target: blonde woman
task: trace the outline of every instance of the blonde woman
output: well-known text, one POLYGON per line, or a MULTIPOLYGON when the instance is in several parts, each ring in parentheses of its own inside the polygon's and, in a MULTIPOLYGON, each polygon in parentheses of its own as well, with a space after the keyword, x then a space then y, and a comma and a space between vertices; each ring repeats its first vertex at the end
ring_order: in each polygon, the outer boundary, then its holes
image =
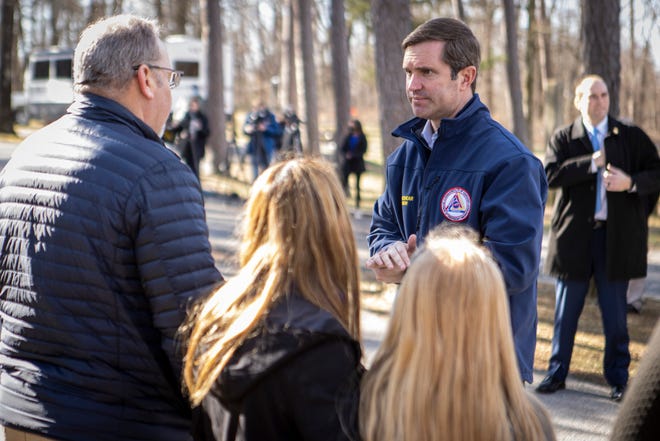
POLYGON ((318 160, 300 158, 274 164, 259 176, 252 189, 243 223, 239 273, 211 296, 192 318, 184 374, 192 405, 201 405, 202 417, 195 427, 197 440, 346 440, 357 434, 357 410, 361 364, 359 300, 359 275, 356 247, 342 188, 334 170, 327 164, 318 160))
POLYGON ((365 441, 386 441, 401 440, 422 441, 441 440, 464 441, 513 441, 554 440, 554 434, 547 415, 541 404, 525 392, 518 371, 511 332, 506 290, 500 270, 486 249, 476 244, 476 233, 463 227, 448 228, 443 225, 427 237, 425 246, 414 258, 401 283, 387 332, 370 369, 363 379, 360 406, 360 433, 365 441))

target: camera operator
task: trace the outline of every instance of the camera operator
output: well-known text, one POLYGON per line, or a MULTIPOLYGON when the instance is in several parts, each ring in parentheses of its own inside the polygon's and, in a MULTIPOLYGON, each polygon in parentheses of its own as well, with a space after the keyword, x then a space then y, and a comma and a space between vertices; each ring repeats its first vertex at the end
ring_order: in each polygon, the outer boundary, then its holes
POLYGON ((303 122, 299 118, 293 109, 288 109, 284 112, 282 125, 283 127, 283 133, 281 147, 282 154, 285 155, 291 154, 288 152, 292 152, 297 156, 302 156, 302 146, 300 134, 300 126, 303 122))
POLYGON ((259 174, 271 164, 273 158, 277 143, 282 134, 282 128, 277 122, 274 114, 268 109, 264 103, 260 103, 258 107, 248 114, 242 130, 247 135, 251 137, 247 147, 247 153, 251 155, 253 167, 253 178, 256 179, 259 174))

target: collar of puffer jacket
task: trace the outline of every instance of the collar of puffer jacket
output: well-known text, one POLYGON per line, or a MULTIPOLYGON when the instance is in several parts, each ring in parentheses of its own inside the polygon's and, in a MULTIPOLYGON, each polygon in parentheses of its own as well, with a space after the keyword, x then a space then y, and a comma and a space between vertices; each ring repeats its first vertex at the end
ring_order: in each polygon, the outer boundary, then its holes
POLYGON ((77 94, 74 101, 67 110, 69 114, 86 118, 86 119, 103 121, 105 123, 115 123, 124 125, 136 134, 163 144, 163 142, 156 132, 128 109, 116 101, 102 96, 90 93, 77 94))

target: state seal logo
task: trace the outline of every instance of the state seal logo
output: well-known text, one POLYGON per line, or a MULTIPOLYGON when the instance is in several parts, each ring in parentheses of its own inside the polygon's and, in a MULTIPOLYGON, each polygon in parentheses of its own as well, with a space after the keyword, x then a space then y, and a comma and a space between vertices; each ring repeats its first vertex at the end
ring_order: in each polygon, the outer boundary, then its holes
POLYGON ((444 216, 449 220, 455 222, 459 222, 464 220, 469 216, 471 208, 471 198, 469 193, 462 187, 453 187, 444 194, 441 201, 441 210, 444 216))

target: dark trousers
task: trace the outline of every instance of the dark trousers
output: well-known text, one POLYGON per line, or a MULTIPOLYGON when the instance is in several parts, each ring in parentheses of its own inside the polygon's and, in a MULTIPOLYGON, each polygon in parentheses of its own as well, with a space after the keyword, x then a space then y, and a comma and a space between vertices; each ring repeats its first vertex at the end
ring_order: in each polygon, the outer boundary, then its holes
MULTIPOLYGON (((597 290, 599 308, 601 312, 605 339, 605 350, 603 364, 605 378, 611 386, 626 385, 628 380, 628 370, 630 362, 629 337, 627 327, 626 304, 627 281, 611 281, 606 278, 606 227, 592 231, 592 271, 597 290)), ((578 322, 589 287, 589 280, 568 280, 558 279, 556 286, 556 299, 553 336, 549 372, 555 380, 564 380, 568 374, 578 322)))
MULTIPOLYGON (((354 172, 355 176, 356 189, 355 200, 356 208, 360 207, 361 198, 360 191, 360 183, 361 173, 354 172)), ((350 195, 349 182, 349 177, 352 172, 345 167, 342 171, 342 183, 345 191, 347 195, 350 195)))

